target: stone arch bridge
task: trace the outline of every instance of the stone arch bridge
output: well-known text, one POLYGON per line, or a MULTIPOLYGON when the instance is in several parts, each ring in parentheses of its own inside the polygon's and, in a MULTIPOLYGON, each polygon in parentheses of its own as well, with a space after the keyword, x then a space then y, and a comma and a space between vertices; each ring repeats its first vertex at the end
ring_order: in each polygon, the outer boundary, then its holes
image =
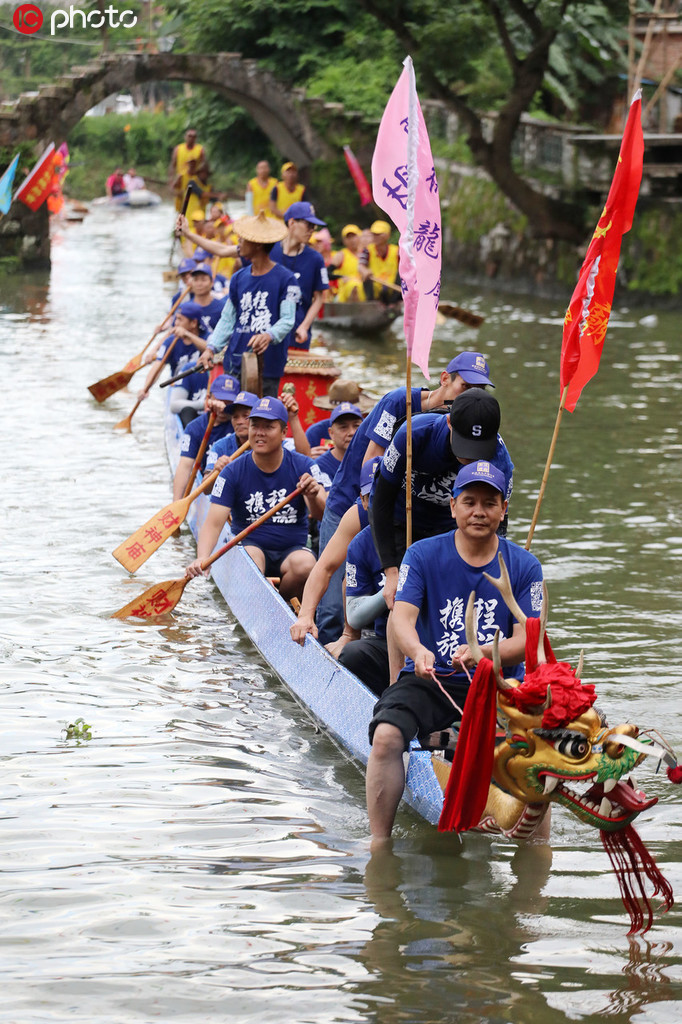
MULTIPOLYGON (((338 156, 339 146, 332 147, 327 140, 337 132, 340 138, 359 128, 364 119, 360 112, 346 112, 341 104, 326 103, 323 99, 306 97, 305 91, 289 89, 273 75, 261 69, 256 61, 234 53, 200 54, 150 53, 116 53, 102 56, 32 93, 24 93, 19 99, 0 106, 0 145, 10 150, 26 140, 35 141, 38 149, 52 141, 58 145, 89 109, 109 96, 139 84, 155 81, 179 81, 203 85, 225 96, 228 101, 244 108, 281 153, 304 168, 316 160, 331 160, 338 156)), ((47 217, 42 207, 35 215, 25 208, 18 212, 16 203, 11 212, 15 224, 20 218, 24 224, 15 232, 23 238, 22 249, 27 262, 49 262, 49 239, 47 235, 47 217), (35 236, 37 251, 33 260, 26 243, 28 235, 35 236)), ((8 234, 8 217, 0 222, 0 254, 8 249, 1 236, 8 234)))

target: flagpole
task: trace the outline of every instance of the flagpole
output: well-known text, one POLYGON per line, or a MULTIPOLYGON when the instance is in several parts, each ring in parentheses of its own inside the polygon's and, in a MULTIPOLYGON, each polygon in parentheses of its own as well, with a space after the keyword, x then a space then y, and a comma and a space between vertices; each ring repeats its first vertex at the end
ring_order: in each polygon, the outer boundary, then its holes
POLYGON ((562 393, 556 420, 545 467, 528 535, 525 546, 525 550, 530 550, 532 540, 540 509, 543 499, 549 473, 553 459, 563 412, 570 384, 566 384, 562 393))
POLYGON ((406 491, 405 502, 406 524, 406 548, 410 548, 412 541, 412 424, 412 403, 411 399, 412 381, 412 366, 411 355, 408 351, 406 358, 406 429, 407 433, 406 444, 406 491))

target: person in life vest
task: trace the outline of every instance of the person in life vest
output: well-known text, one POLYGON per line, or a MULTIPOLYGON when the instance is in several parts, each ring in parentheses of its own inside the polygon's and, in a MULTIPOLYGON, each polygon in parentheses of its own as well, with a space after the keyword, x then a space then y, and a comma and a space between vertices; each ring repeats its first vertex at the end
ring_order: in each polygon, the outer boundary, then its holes
POLYGON ((277 184, 277 179, 271 175, 270 165, 267 160, 260 160, 256 166, 256 176, 248 181, 246 188, 245 200, 249 214, 254 216, 263 210, 268 217, 273 216, 270 210, 270 197, 277 184))
POLYGON ((292 162, 287 162, 281 167, 282 180, 276 183, 271 192, 269 205, 271 215, 283 221, 285 214, 292 204, 303 201, 306 196, 306 188, 298 182, 298 167, 292 162))
POLYGON ((358 271, 364 282, 365 295, 368 300, 376 299, 387 304, 401 301, 402 295, 398 271, 399 257, 398 245, 389 242, 391 227, 387 221, 375 221, 370 228, 373 240, 359 256, 358 271))
POLYGON ((181 210, 184 191, 179 195, 176 190, 176 182, 179 176, 185 174, 191 161, 194 162, 193 174, 197 173, 201 168, 208 167, 208 161, 204 147, 197 142, 197 133, 195 129, 191 128, 186 131, 184 141, 175 146, 171 155, 168 171, 168 183, 170 188, 176 191, 175 205, 177 211, 181 210))
POLYGON ((341 302, 365 300, 364 283, 358 269, 359 257, 363 250, 360 228, 353 224, 348 224, 343 228, 342 233, 343 248, 331 255, 330 266, 333 270, 334 278, 338 284, 336 295, 336 299, 341 302))

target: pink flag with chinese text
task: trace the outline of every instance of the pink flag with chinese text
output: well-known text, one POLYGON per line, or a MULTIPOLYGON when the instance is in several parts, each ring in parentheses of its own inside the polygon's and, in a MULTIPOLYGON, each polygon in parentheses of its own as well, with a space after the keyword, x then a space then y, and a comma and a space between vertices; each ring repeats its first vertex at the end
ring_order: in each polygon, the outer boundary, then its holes
POLYGON ((428 134, 417 95, 412 60, 407 56, 402 73, 383 113, 372 162, 372 182, 374 201, 389 216, 400 232, 400 255, 399 266, 404 302, 404 328, 408 354, 429 380, 428 361, 439 301, 441 270, 441 221, 438 188, 428 134))

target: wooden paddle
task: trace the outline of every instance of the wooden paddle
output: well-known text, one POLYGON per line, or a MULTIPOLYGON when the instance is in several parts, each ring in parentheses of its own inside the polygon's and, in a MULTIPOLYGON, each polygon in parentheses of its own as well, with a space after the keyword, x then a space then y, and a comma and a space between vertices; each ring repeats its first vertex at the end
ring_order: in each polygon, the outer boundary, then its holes
POLYGON ((208 422, 203 436, 186 485, 183 493, 183 497, 187 497, 191 490, 200 466, 209 441, 210 435, 215 423, 216 417, 216 413, 212 412, 209 415, 208 422))
MULTIPOLYGON (((204 478, 202 482, 194 491, 171 503, 160 510, 116 548, 112 553, 119 563, 131 573, 135 572, 166 540, 176 532, 184 521, 193 501, 212 486, 220 471, 214 470, 204 478)), ((250 441, 245 441, 230 458, 231 463, 250 447, 250 441)))
POLYGON ((191 289, 191 285, 185 288, 164 319, 159 329, 155 331, 142 350, 127 363, 123 369, 103 379, 88 387, 89 391, 97 401, 101 403, 116 392, 126 386, 130 381, 135 373, 141 368, 143 355, 158 333, 162 331, 169 320, 191 289))
MULTIPOLYGON (((466 325, 472 327, 479 327, 484 321, 484 317, 458 306, 444 302, 438 304, 438 312, 447 318, 453 318, 466 325)), ((370 275, 370 280, 375 283, 381 286, 397 292, 402 292, 400 286, 385 281, 370 275)))
MULTIPOLYGON (((131 617, 142 618, 153 618, 172 611, 180 600, 189 580, 188 576, 181 579, 166 581, 151 587, 136 599, 132 601, 111 616, 120 619, 131 617)), ((279 502, 201 563, 202 571, 206 569, 229 550, 236 546, 239 542, 301 493, 302 488, 298 487, 279 502)))
MULTIPOLYGON (((114 429, 119 429, 131 433, 131 422, 134 414, 144 399, 141 395, 137 400, 129 415, 114 425, 114 429)), ((167 361, 178 339, 175 337, 169 346, 163 357, 159 362, 158 372, 160 372, 163 366, 167 361)))

